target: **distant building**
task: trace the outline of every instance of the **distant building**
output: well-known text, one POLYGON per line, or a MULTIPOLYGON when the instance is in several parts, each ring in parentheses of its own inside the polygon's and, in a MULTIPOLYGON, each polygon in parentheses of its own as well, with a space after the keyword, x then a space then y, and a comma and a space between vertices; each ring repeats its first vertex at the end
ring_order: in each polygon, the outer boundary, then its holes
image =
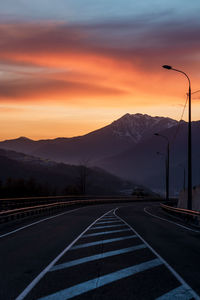
POLYGON ((143 197, 148 195, 148 194, 144 189, 140 187, 136 187, 136 189, 135 187, 132 193, 133 196, 143 197))

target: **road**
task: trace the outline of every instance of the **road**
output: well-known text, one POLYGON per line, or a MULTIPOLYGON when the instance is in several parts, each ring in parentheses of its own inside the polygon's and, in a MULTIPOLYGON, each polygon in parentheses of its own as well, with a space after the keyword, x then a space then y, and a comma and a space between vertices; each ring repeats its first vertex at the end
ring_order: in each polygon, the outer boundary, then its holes
POLYGON ((200 275, 200 233, 198 229, 191 228, 161 211, 158 203, 135 203, 109 204, 81 207, 67 211, 57 216, 49 218, 40 217, 36 220, 22 220, 15 224, 0 226, 0 247, 1 267, 0 280, 1 284, 0 299, 4 300, 37 299, 110 299, 199 299, 200 291, 199 279, 200 275))

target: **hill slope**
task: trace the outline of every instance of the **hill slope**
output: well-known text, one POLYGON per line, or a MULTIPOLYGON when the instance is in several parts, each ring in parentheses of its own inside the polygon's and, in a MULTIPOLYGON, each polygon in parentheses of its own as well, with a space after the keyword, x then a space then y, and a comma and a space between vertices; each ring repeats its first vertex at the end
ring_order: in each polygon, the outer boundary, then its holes
MULTIPOLYGON (((117 155, 105 158, 99 161, 98 165, 107 170, 124 178, 130 179, 136 182, 141 182, 146 186, 158 190, 165 190, 165 163, 166 147, 167 143, 164 139, 151 135, 149 138, 144 140, 133 147, 117 155), (163 153, 158 156, 157 152, 163 153)), ((182 122, 177 135, 175 139, 173 139, 177 131, 177 126, 176 126, 160 131, 160 134, 167 136, 170 142, 170 187, 172 193, 173 189, 177 193, 183 186, 183 180, 184 166, 187 174, 187 134, 188 130, 187 123, 182 122)), ((192 122, 192 146, 193 168, 193 185, 199 184, 200 180, 200 141, 199 137, 200 131, 200 121, 192 122)), ((187 177, 186 182, 187 184, 187 177)))
POLYGON ((83 183, 84 185, 84 189, 87 194, 115 194, 126 193, 127 190, 132 190, 134 186, 132 182, 120 179, 119 177, 112 175, 105 171, 99 168, 88 168, 81 166, 73 166, 42 159, 35 157, 26 155, 12 151, 0 149, 0 179, 3 184, 9 180, 23 179, 24 180, 34 179, 34 181, 48 188, 48 189, 51 194, 54 190, 58 194, 77 192, 83 193, 83 183))
POLYGON ((177 121, 168 118, 160 117, 152 117, 147 115, 137 114, 127 114, 107 126, 82 136, 71 138, 60 138, 49 140, 43 140, 35 141, 22 137, 17 139, 0 142, 0 148, 12 150, 41 157, 50 159, 55 161, 75 164, 79 164, 85 161, 89 161, 95 165, 96 161, 105 157, 119 154, 138 144, 150 136, 155 132, 169 128, 177 124, 177 121))
MULTIPOLYGON (((153 135, 157 132, 169 137, 170 143, 170 189, 177 192, 183 187, 183 172, 184 166, 187 172, 187 123, 183 121, 180 124, 173 119, 161 117, 152 117, 147 115, 137 114, 127 114, 107 126, 82 136, 71 138, 59 138, 51 140, 44 140, 34 141, 26 138, 22 138, 0 142, 0 148, 15 150, 42 158, 77 165, 83 164, 102 168, 113 174, 146 186, 157 191, 164 191, 165 185, 165 164, 166 142, 160 138, 153 135), (164 156, 158 156, 156 152, 163 152, 164 156), (179 128, 178 135, 174 138, 177 132, 177 128, 179 128)), ((192 123, 193 157, 193 185, 199 184, 200 180, 200 141, 199 137, 200 131, 200 121, 192 123)))

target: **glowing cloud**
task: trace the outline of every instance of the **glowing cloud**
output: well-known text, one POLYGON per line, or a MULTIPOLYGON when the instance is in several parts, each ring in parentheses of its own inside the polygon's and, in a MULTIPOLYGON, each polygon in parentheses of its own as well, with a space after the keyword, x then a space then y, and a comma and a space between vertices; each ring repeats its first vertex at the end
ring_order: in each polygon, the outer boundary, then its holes
MULTIPOLYGON (((96 24, 72 25, 64 22, 10 23, 0 24, 1 45, 0 50, 0 102, 3 108, 9 104, 28 105, 46 105, 67 107, 74 107, 85 112, 80 118, 84 119, 86 111, 96 107, 97 116, 99 108, 116 108, 118 116, 126 109, 130 112, 141 109, 151 113, 159 107, 160 114, 165 114, 171 106, 175 106, 183 102, 187 88, 187 83, 183 77, 162 70, 161 65, 168 63, 185 70, 191 76, 193 86, 199 89, 200 49, 200 42, 199 38, 200 22, 192 22, 186 27, 183 20, 174 22, 153 20, 151 16, 144 20, 109 22, 96 24)), ((177 111, 173 110, 169 115, 178 118, 177 111)), ((31 124, 28 130, 32 136, 33 129, 31 124)), ((88 130, 92 129, 91 125, 88 125, 88 130)), ((33 118, 33 113, 29 114, 33 118)))

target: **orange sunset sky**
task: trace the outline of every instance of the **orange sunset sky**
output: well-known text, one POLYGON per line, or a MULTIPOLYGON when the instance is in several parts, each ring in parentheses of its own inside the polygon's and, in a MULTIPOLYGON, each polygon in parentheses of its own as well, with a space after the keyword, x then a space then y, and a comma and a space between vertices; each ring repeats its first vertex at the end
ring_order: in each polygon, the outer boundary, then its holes
MULTIPOLYGON (((176 72, 165 70, 160 66, 167 64, 184 71, 189 75, 192 83, 192 91, 200 90, 200 22, 198 12, 200 8, 200 1, 164 1, 148 0, 149 6, 145 6, 136 1, 113 1, 107 2, 103 1, 98 5, 91 1, 86 0, 83 8, 81 0, 67 1, 59 0, 55 6, 55 1, 49 1, 48 6, 46 1, 18 1, 16 5, 9 2, 0 5, 1 16, 0 27, 0 100, 1 140, 24 136, 35 139, 78 136, 104 126, 126 113, 143 113, 169 117, 179 120, 185 103, 188 86, 187 78, 176 72)), ((200 120, 200 93, 195 93, 192 100, 192 120, 200 120)), ((187 121, 187 109, 183 118, 187 121)))

